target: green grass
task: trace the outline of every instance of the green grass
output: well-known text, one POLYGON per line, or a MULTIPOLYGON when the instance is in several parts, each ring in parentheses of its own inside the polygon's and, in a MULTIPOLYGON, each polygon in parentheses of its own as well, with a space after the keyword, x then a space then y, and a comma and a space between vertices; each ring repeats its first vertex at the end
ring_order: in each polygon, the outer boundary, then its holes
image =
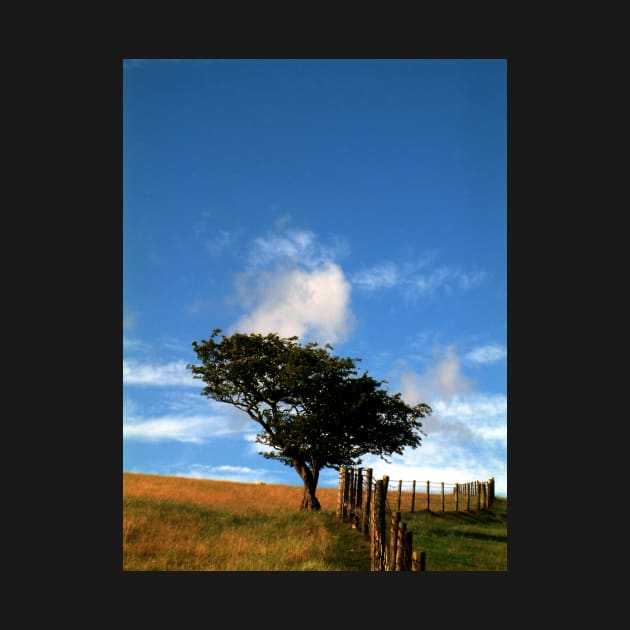
POLYGON ((401 515, 401 520, 407 524, 407 531, 413 531, 413 549, 426 552, 426 571, 507 571, 507 499, 496 497, 491 510, 476 512, 448 512, 432 511, 406 512, 401 515))

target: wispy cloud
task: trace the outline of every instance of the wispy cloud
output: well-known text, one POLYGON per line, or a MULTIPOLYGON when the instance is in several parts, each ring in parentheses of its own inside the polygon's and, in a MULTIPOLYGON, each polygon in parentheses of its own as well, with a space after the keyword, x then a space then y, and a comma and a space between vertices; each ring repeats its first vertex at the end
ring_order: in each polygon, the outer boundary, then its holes
POLYGON ((193 378, 191 371, 186 368, 186 362, 182 361, 175 361, 163 364, 158 364, 142 363, 136 360, 130 359, 123 361, 123 383, 127 385, 146 386, 178 386, 195 387, 199 388, 199 381, 193 378))
POLYGON ((216 220, 210 212, 204 211, 197 218, 192 227, 193 234, 196 240, 200 242, 209 254, 215 257, 224 255, 232 251, 234 246, 242 235, 242 229, 232 230, 228 230, 217 228, 215 224, 216 220))
POLYGON ((216 307, 216 303, 215 299, 204 299, 198 298, 183 307, 183 311, 189 314, 194 315, 198 315, 204 313, 210 313, 212 309, 216 307))
POLYGON ((476 271, 468 272, 457 269, 446 267, 439 267, 427 273, 420 274, 405 281, 411 294, 425 294, 433 292, 439 289, 443 289, 447 292, 451 292, 458 289, 464 291, 468 290, 480 284, 484 279, 486 275, 483 271, 476 271))
POLYGON ((219 230, 207 237, 204 243, 207 251, 213 256, 218 256, 223 254, 232 247, 236 239, 235 233, 223 230, 219 230))
POLYGON ((139 315, 137 311, 133 311, 125 310, 123 314, 123 330, 133 330, 137 323, 139 315))
MULTIPOLYGON (((165 388, 147 402, 141 403, 128 389, 123 400, 123 439, 150 442, 173 441, 195 444, 203 444, 213 439, 247 434, 251 432, 252 421, 246 414, 225 403, 221 403, 196 393, 176 387, 170 390, 165 388)), ((201 390, 200 381, 194 381, 201 390)))
POLYGON ((430 254, 412 263, 399 265, 391 261, 387 261, 360 271, 353 273, 350 277, 352 284, 359 289, 368 292, 384 289, 389 289, 397 287, 403 289, 408 296, 413 296, 431 294, 439 290, 449 293, 456 291, 467 291, 481 284, 486 279, 486 273, 482 271, 465 271, 455 267, 448 266, 430 267, 435 254, 430 254))
POLYGON ((172 416, 164 416, 159 418, 148 419, 132 422, 123 423, 123 438, 126 439, 153 442, 164 441, 173 441, 197 444, 202 444, 214 438, 229 436, 239 432, 229 420, 223 417, 193 416, 186 417, 172 416))
POLYGON ((472 362, 482 364, 496 362, 506 357, 507 355, 507 350, 505 347, 497 345, 487 345, 475 348, 464 356, 464 358, 472 362))
POLYGON ((361 289, 368 291, 373 291, 379 289, 392 287, 400 282, 400 277, 398 269, 394 263, 388 262, 378 265, 352 275, 351 278, 352 283, 361 289))
POLYGON ((149 352, 151 349, 151 345, 141 340, 127 337, 123 335, 123 350, 134 352, 149 352))

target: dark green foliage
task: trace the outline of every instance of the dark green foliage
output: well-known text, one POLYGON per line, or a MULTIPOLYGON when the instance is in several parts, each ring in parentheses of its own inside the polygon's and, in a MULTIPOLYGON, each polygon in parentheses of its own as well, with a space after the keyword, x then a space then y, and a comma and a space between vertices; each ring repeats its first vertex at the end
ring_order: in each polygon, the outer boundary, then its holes
POLYGON ((360 376, 355 364, 359 359, 341 358, 332 354, 330 344, 320 348, 314 341, 300 346, 297 337, 282 338, 273 333, 266 335, 236 333, 218 340, 221 329, 215 329, 209 339, 192 345, 202 365, 189 365, 195 378, 203 380, 205 384, 202 394, 218 401, 231 404, 245 412, 263 428, 255 439, 272 450, 261 454, 294 467, 305 483, 305 499, 302 507, 318 509, 315 490, 321 468, 359 465, 361 456, 369 453, 385 457, 394 453, 401 454, 405 447, 417 448, 421 443, 421 419, 432 412, 424 402, 414 406, 407 405, 398 393, 391 396, 381 387, 386 381, 377 381, 364 372, 360 376))

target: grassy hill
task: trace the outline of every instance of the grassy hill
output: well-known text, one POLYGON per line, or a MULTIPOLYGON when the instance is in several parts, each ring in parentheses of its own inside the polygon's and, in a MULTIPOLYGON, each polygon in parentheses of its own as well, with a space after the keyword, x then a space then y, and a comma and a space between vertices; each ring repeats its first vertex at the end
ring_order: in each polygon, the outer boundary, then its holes
MULTIPOLYGON (((336 519, 337 488, 320 488, 317 493, 322 507, 321 512, 314 513, 298 511, 303 489, 299 486, 243 483, 130 473, 123 473, 123 571, 370 571, 369 541, 345 523, 336 519)), ((481 570, 502 571, 507 569, 507 500, 498 498, 491 511, 476 513, 404 512, 402 518, 413 533, 414 548, 426 551, 426 571, 481 570)))

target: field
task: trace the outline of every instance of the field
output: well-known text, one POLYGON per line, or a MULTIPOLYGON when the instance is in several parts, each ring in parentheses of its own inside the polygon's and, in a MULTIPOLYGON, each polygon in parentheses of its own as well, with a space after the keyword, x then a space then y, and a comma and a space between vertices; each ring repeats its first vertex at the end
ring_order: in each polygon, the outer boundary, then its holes
MULTIPOLYGON (((348 524, 336 520, 337 488, 320 488, 316 492, 323 509, 316 513, 298 511, 303 489, 299 486, 243 483, 130 473, 123 473, 123 571, 370 571, 369 542, 348 524)), ((488 512, 403 512, 402 518, 413 532, 414 548, 426 551, 426 571, 505 571, 507 567, 507 500, 498 498, 488 512)))

